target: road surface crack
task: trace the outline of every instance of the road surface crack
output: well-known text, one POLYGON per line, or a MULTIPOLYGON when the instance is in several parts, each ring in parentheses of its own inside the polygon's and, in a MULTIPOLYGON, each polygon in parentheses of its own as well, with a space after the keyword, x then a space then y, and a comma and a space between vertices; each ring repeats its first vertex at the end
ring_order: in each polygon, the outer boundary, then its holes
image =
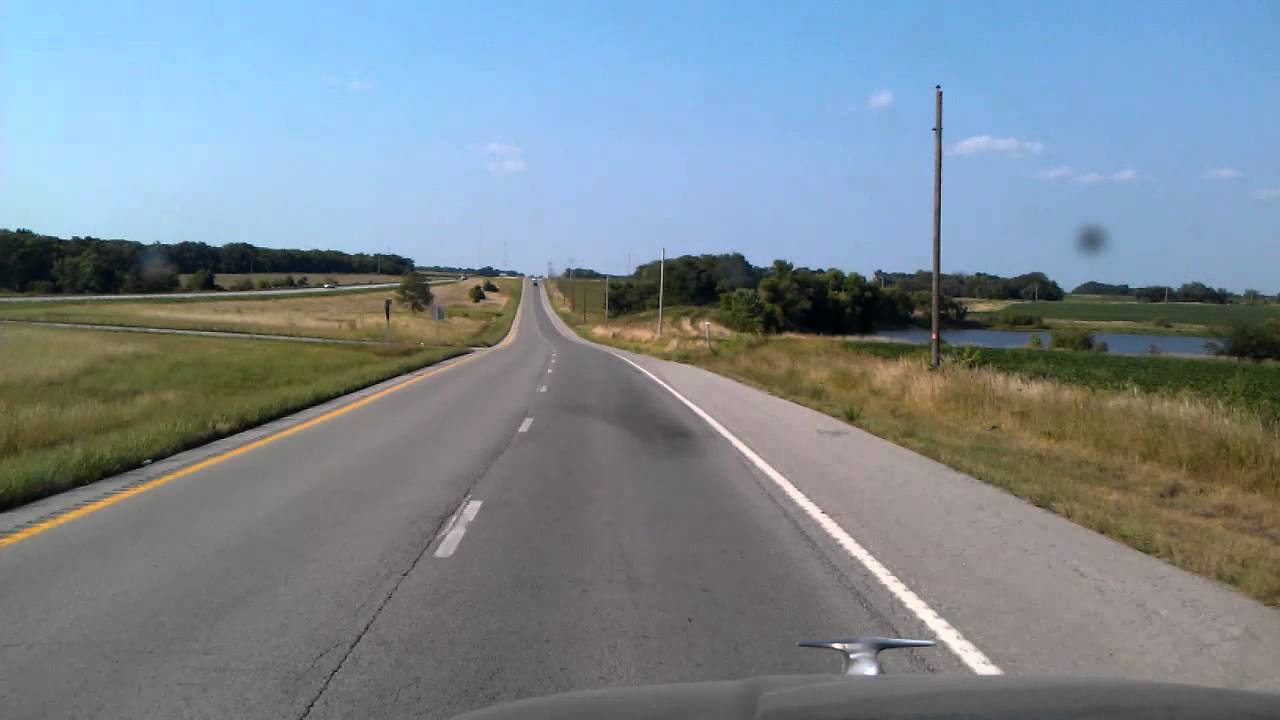
MULTIPOLYGON (((347 644, 335 666, 326 676, 318 689, 308 702, 298 717, 298 720, 306 720, 316 705, 327 690, 332 681, 345 665, 348 659, 382 613, 407 577, 412 573, 427 554, 435 538, 452 515, 452 512, 438 523, 435 531, 428 536, 428 540, 413 560, 397 577, 389 590, 378 604, 369 618, 363 625, 353 639, 347 644)), ((342 643, 335 643, 335 645, 327 649, 314 660, 308 668, 314 667, 321 657, 328 654, 342 643)))

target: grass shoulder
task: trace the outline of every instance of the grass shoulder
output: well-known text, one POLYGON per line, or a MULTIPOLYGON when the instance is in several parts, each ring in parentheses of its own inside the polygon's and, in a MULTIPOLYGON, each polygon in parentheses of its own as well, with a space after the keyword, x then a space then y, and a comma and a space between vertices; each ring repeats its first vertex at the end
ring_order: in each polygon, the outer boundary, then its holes
POLYGON ((0 510, 137 467, 143 460, 167 456, 464 352, 462 348, 395 346, 304 345, 267 341, 168 336, 11 326, 4 329, 0 350, 0 365, 7 369, 0 377, 0 510))

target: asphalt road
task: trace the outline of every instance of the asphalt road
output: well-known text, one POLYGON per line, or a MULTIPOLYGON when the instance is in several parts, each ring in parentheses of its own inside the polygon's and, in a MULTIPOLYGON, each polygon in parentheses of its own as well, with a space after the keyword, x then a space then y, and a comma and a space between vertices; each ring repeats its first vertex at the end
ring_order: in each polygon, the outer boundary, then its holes
MULTIPOLYGON (((792 647, 798 639, 860 632, 893 633, 895 624, 866 601, 760 484, 742 457, 681 405, 617 358, 560 337, 537 301, 524 304, 513 341, 347 413, 0 549, 0 704, 6 717, 444 717, 501 700, 585 687, 833 669, 837 658, 792 647), (435 557, 437 534, 466 497, 482 504, 451 556, 435 557)), ((918 658, 919 669, 956 667, 944 654, 918 658)))
MULTIPOLYGON (((842 484, 805 486, 822 508, 810 508, 712 424, 625 359, 561 334, 534 288, 527 286, 513 337, 499 347, 445 364, 394 390, 370 390, 355 409, 304 413, 305 428, 238 452, 235 447, 274 430, 260 430, 117 480, 0 515, 0 534, 22 525, 48 528, 0 546, 0 703, 4 717, 132 717, 359 718, 445 717, 496 702, 571 689, 835 670, 836 657, 793 647, 796 640, 864 634, 935 637, 940 624, 979 643, 978 657, 1017 672, 1058 670, 1057 659, 1041 643, 1057 632, 1079 634, 1078 625, 1055 625, 1064 608, 1048 606, 996 618, 970 606, 1004 603, 1001 576, 1017 577, 1019 567, 973 568, 963 556, 969 546, 986 552, 981 513, 1014 514, 980 488, 967 490, 927 463, 940 490, 927 498, 889 462, 919 463, 876 446, 848 445, 881 455, 891 501, 934 513, 941 498, 973 529, 952 544, 907 516, 852 519, 877 503, 870 497, 841 498, 842 484), (128 485, 199 460, 200 468, 53 527, 46 519, 128 485), (901 577, 884 578, 839 535, 848 526, 901 577), (1016 652, 1034 638, 1038 654, 1016 652)), ((968 672, 978 665, 951 645, 888 657, 890 670, 968 672)), ((780 449, 764 453, 790 474, 839 477, 843 456, 807 451, 808 466, 780 449)), ((811 418, 759 403, 772 412, 780 439, 811 418)), ((755 391, 708 384, 727 409, 755 391)), ((1267 644, 1275 615, 1238 616, 1265 626, 1246 634, 1267 644)), ((1102 627, 1096 644, 1134 645, 1127 635, 1102 627)), ((1069 648, 1070 660, 1088 659, 1095 646, 1080 641, 1069 648)), ((1061 543, 1074 537, 1055 527, 1031 530, 1061 543)), ((1261 679, 1264 684, 1277 667, 1260 651, 1261 679)), ((1142 670, 1144 659, 1123 654, 1120 669, 1142 670)), ((1161 584, 1177 597, 1180 579, 1164 575, 1161 584)), ((1194 668, 1199 647, 1177 661, 1194 668)), ((1053 579, 1027 574, 1051 592, 1053 579)), ((1051 558, 1016 560, 1047 567, 1051 558)), ((831 431, 817 442, 844 442, 831 431)))

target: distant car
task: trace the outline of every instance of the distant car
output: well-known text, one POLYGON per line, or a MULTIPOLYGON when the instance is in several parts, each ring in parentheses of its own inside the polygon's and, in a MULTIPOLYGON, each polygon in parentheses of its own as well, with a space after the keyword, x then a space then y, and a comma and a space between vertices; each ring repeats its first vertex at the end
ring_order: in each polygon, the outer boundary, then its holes
POLYGON ((337 287, 337 283, 324 283, 323 288, 327 289, 331 289, 337 287))

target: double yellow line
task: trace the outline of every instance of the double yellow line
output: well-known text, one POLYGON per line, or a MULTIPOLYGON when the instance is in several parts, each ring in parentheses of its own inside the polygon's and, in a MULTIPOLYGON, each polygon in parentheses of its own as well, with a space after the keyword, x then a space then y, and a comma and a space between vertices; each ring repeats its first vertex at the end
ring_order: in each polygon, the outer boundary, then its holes
MULTIPOLYGON (((431 377, 462 365, 487 353, 487 351, 468 355, 446 365, 411 376, 394 385, 303 422, 254 441, 208 458, 175 471, 130 487, 84 505, 73 508, 45 519, 0 538, 0 548, 10 546, 64 524, 93 513, 147 491, 262 447, 360 408, 431 377)), ((507 337, 494 348, 504 347, 514 341, 523 309, 521 302, 507 337)))

